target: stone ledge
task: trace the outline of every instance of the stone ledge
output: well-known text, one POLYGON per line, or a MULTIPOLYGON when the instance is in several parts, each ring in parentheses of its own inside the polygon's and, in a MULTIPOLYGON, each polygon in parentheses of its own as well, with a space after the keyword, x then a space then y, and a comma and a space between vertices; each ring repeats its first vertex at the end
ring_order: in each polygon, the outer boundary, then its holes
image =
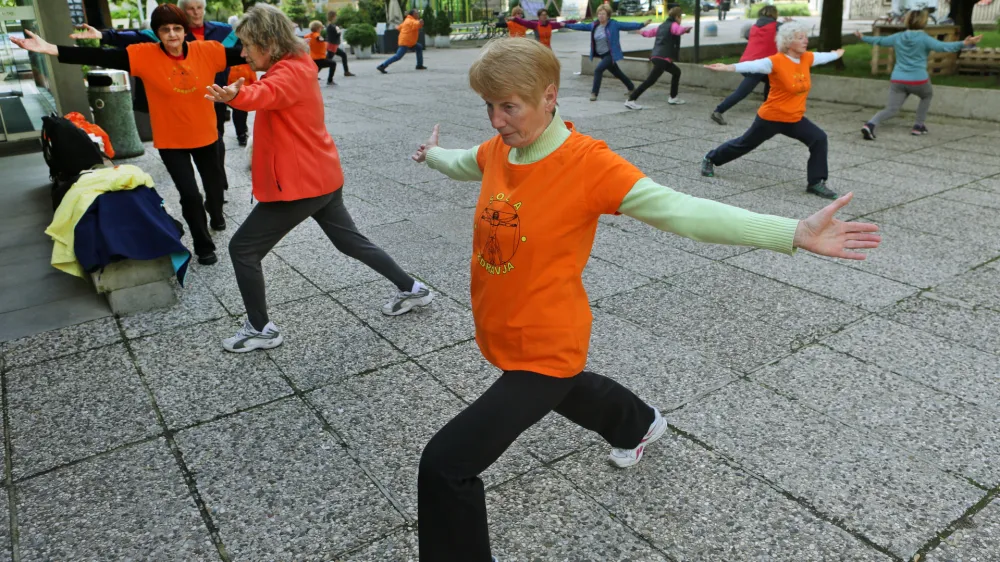
POLYGON ((98 293, 105 294, 113 312, 117 315, 125 315, 173 306, 178 301, 169 280, 174 274, 172 263, 169 257, 162 257, 154 260, 126 260, 110 264, 101 271, 91 274, 91 278, 98 293))

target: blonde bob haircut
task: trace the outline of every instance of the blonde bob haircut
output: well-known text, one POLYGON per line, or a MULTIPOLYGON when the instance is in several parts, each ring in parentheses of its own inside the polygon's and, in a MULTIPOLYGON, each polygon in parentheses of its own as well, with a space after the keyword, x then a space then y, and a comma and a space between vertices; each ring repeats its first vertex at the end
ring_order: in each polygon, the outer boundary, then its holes
POLYGON ((679 18, 682 16, 683 10, 680 6, 675 6, 668 11, 668 18, 679 18))
POLYGON ((514 7, 511 11, 511 16, 514 17, 522 17, 522 19, 524 15, 524 11, 523 8, 519 5, 514 7))
POLYGON ((913 10, 907 13, 904 20, 906 28, 910 30, 915 30, 924 29, 927 25, 929 13, 926 9, 922 10, 913 10))
POLYGON ((791 21, 783 24, 779 27, 775 36, 775 40, 778 51, 783 53, 787 51, 792 42, 799 36, 808 36, 811 27, 800 21, 791 21))
POLYGON ((596 12, 601 12, 602 11, 606 12, 607 15, 609 19, 613 16, 613 11, 611 7, 606 4, 602 4, 597 8, 596 12))
POLYGON ((317 20, 314 20, 310 22, 309 27, 310 31, 315 32, 322 30, 323 26, 321 22, 317 20))
POLYGON ((240 20, 235 29, 236 35, 244 45, 249 45, 269 53, 272 62, 276 62, 289 55, 293 56, 305 54, 307 49, 306 43, 297 37, 294 32, 294 25, 288 17, 278 8, 269 4, 259 3, 251 7, 240 20))
POLYGON ((515 95, 530 104, 539 104, 547 87, 552 84, 558 89, 560 82, 560 63, 553 51, 539 42, 531 39, 506 37, 492 40, 485 45, 469 70, 469 83, 471 88, 484 98, 491 99, 500 99, 515 95), (532 69, 525 74, 524 69, 532 69), (510 78, 517 76, 516 81, 510 78))

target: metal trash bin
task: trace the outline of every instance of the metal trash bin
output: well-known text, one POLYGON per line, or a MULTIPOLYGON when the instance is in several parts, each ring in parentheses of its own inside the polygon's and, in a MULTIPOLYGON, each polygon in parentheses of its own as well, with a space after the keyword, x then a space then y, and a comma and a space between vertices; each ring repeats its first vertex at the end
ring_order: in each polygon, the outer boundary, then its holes
POLYGON ((144 148, 138 133, 134 117, 128 72, 118 70, 92 70, 87 74, 88 86, 88 97, 95 121, 109 136, 117 158, 129 158, 144 154, 144 148))

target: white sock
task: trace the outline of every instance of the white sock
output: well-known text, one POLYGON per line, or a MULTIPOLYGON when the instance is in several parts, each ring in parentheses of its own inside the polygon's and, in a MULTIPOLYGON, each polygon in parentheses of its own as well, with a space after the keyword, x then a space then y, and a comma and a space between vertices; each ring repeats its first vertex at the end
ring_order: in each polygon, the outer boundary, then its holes
POLYGON ((413 293, 417 293, 418 292, 423 288, 425 287, 423 283, 422 283, 418 280, 414 280, 414 284, 409 292, 413 293))

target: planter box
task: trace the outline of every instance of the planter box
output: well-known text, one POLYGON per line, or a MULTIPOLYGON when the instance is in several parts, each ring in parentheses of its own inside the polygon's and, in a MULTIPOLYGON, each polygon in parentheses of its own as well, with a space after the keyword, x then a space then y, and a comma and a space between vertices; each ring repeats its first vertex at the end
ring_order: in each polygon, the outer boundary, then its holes
POLYGON ((450 48, 450 36, 437 36, 435 39, 435 48, 450 48))
POLYGON ((372 47, 355 47, 354 50, 358 59, 372 59, 372 47))
MULTIPOLYGON (((934 100, 931 110, 932 115, 1000 122, 1000 90, 995 89, 934 86, 934 100)), ((878 108, 884 107, 889 85, 889 81, 811 74, 812 87, 809 95, 810 99, 878 108)), ((682 87, 701 87, 720 91, 720 100, 734 90, 743 78, 740 74, 731 72, 714 72, 696 64, 678 63, 682 71, 682 87)), ((631 80, 644 81, 653 66, 647 59, 628 57, 617 63, 619 67, 631 80)), ((595 65, 587 55, 581 55, 581 74, 592 76, 595 65)), ((914 100, 907 103, 914 108, 918 100, 911 96, 914 100)))

